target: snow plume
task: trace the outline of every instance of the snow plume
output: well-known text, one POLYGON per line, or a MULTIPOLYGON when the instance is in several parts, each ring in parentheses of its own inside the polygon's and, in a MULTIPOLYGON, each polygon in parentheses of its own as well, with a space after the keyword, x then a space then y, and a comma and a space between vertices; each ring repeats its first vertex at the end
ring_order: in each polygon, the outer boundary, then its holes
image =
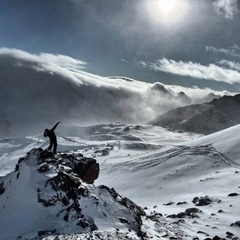
POLYGON ((233 19, 234 15, 235 15, 239 12, 237 8, 237 1, 239 0, 217 0, 213 2, 213 6, 215 11, 219 14, 223 14, 227 19, 233 19))
POLYGON ((188 62, 179 61, 179 62, 176 61, 163 58, 154 63, 148 63, 150 64, 143 63, 142 66, 146 68, 147 67, 156 71, 161 71, 174 74, 183 76, 187 76, 200 79, 211 80, 221 82, 225 82, 229 84, 240 83, 240 73, 237 71, 230 69, 226 69, 218 66, 214 64, 210 64, 207 66, 202 65, 199 63, 194 63, 190 61, 188 62))
MULTIPOLYGON (((3 136, 9 136, 27 134, 42 134, 42 129, 49 128, 59 121, 65 124, 88 124, 106 123, 119 121, 126 122, 137 123, 151 119, 163 112, 179 106, 182 106, 196 101, 190 98, 184 93, 179 94, 180 90, 184 92, 183 88, 172 87, 164 85, 160 83, 151 84, 121 77, 110 78, 98 76, 85 71, 86 63, 82 61, 65 56, 48 54, 42 53, 38 55, 14 49, 5 49, 0 49, 0 85, 2 90, 0 94, 1 111, 0 114, 0 134, 3 136)), ((202 99, 209 94, 209 90, 204 91, 197 89, 189 89, 187 91, 194 92, 197 97, 197 92, 201 93, 202 99)))

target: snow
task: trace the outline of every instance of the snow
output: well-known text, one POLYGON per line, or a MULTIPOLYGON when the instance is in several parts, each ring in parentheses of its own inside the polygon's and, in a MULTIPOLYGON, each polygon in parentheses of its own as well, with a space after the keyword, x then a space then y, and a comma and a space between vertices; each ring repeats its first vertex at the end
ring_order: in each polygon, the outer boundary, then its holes
POLYGON ((240 125, 236 125, 236 126, 231 127, 222 131, 209 135, 194 141, 189 142, 189 145, 197 145, 212 144, 216 149, 224 154, 232 160, 239 164, 240 164, 240 160, 239 141, 240 137, 239 136, 240 129, 240 125))
MULTIPOLYGON (((194 236, 204 240, 208 235, 212 238, 217 235, 226 239, 226 232, 232 232, 236 237, 240 237, 240 230, 238 226, 229 226, 233 223, 240 220, 239 199, 240 195, 229 197, 230 193, 240 193, 239 177, 240 173, 240 151, 238 147, 240 135, 240 125, 206 136, 181 132, 172 132, 160 127, 144 125, 114 123, 110 124, 82 127, 63 125, 57 131, 59 147, 58 151, 77 150, 87 157, 94 157, 100 165, 100 177, 95 181, 94 186, 105 185, 114 189, 123 196, 128 198, 145 209, 148 214, 155 212, 163 215, 157 232, 152 222, 147 219, 143 219, 143 229, 145 228, 149 236, 158 236, 162 237, 167 233, 177 235, 183 239, 192 239, 194 236), (174 223, 178 220, 167 216, 182 212, 194 206, 203 212, 198 213, 198 218, 185 217, 183 221, 179 223, 177 229, 174 223), (211 204, 204 206, 195 206, 192 198, 208 196, 213 200, 211 204)), ((43 212, 39 215, 39 209, 34 205, 34 201, 25 206, 24 198, 31 199, 32 185, 27 182, 35 176, 29 176, 29 166, 23 166, 23 174, 19 176, 20 181, 7 195, 12 202, 9 206, 15 206, 13 210, 6 207, 0 210, 0 222, 2 239, 9 239, 9 233, 11 228, 11 236, 17 236, 18 231, 25 232, 30 237, 35 230, 39 230, 37 226, 44 226, 41 219, 47 216, 43 212), (14 219, 16 224, 12 227, 13 212, 15 212, 14 219), (21 196, 22 191, 28 194, 25 196, 21 196), (28 227, 24 231, 24 225, 28 227)), ((24 156, 32 147, 40 147, 47 148, 48 142, 40 135, 31 137, 22 137, 10 139, 2 139, 0 147, 0 176, 10 177, 19 158, 24 156)), ((121 228, 113 217, 117 214, 130 219, 124 212, 120 213, 110 205, 101 205, 97 208, 92 205, 88 207, 90 203, 86 198, 80 203, 86 207, 86 211, 91 211, 100 229, 98 231, 113 237, 113 229, 121 228)), ((58 239, 84 239, 87 235, 78 235, 73 228, 72 235, 61 235, 58 239)), ((107 192, 101 191, 101 202, 107 202, 111 197, 107 192)), ((5 205, 9 200, 0 196, 0 206, 5 205)), ((132 239, 138 239, 132 231, 132 239)), ((44 239, 55 239, 49 236, 44 239)))

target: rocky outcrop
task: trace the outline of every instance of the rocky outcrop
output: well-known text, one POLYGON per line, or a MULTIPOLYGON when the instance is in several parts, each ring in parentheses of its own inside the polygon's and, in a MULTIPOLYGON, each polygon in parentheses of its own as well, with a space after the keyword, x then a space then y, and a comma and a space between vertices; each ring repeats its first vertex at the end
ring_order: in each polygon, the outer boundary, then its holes
MULTIPOLYGON (((77 174, 78 177, 83 181, 90 184, 93 184, 96 179, 98 178, 100 169, 98 164, 96 160, 92 158, 88 158, 84 157, 81 153, 75 152, 61 152, 54 155, 52 152, 46 150, 44 151, 41 149, 35 149, 34 152, 37 156, 37 160, 39 165, 38 171, 43 172, 47 171, 54 166, 55 168, 60 170, 61 171, 63 170, 68 173, 72 173, 77 174)), ((24 160, 22 157, 19 162, 23 161, 28 159, 30 153, 29 152, 27 156, 24 160)), ((18 168, 18 164, 17 167, 15 168, 18 168)))
MULTIPOLYGON (((146 215, 142 208, 138 206, 129 199, 121 196, 113 189, 102 185, 97 187, 91 184, 96 180, 99 174, 99 166, 95 159, 86 158, 79 152, 61 152, 54 155, 50 152, 39 149, 33 149, 24 157, 19 159, 18 163, 14 171, 2 178, 0 182, 0 223, 7 216, 9 216, 8 221, 4 223, 6 225, 0 225, 0 231, 3 236, 9 238, 17 236, 21 236, 26 232, 35 232, 35 236, 42 236, 54 234, 82 233, 86 233, 99 230, 99 231, 111 229, 123 230, 127 233, 133 231, 137 235, 141 234, 142 218, 146 215), (19 226, 16 231, 10 227, 11 224, 15 226, 19 226), (20 218, 22 213, 24 217, 20 218), (9 228, 9 232, 5 230, 9 228), (31 219, 31 224, 28 220, 31 219)), ((33 239, 28 236, 24 235, 25 239, 33 239)))

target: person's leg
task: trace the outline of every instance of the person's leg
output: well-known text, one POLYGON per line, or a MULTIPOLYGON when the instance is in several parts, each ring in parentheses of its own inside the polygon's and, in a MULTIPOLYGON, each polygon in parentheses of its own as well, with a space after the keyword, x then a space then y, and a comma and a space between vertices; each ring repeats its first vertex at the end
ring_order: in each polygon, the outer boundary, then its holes
POLYGON ((50 144, 48 148, 48 150, 52 150, 51 149, 53 145, 53 142, 50 138, 50 144))
POLYGON ((58 140, 54 141, 53 146, 53 153, 56 154, 57 150, 57 141, 58 140))

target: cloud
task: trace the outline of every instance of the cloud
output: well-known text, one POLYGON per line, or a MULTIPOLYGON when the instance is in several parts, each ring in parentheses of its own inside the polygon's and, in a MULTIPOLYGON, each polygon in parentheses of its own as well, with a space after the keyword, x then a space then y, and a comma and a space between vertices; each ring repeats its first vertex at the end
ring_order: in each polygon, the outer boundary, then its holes
POLYGON ((89 73, 84 69, 86 62, 71 58, 67 56, 42 53, 38 54, 32 54, 16 49, 5 49, 0 49, 0 86, 2 90, 0 93, 0 136, 31 134, 42 134, 42 129, 51 126, 58 121, 64 124, 91 124, 121 121, 122 122, 139 123, 147 121, 164 112, 176 107, 183 106, 190 103, 196 103, 205 99, 211 91, 210 89, 186 88, 174 86, 168 86, 161 83, 156 83, 152 84, 131 79, 124 77, 104 77, 89 73))
POLYGON ((240 71, 240 63, 235 62, 223 59, 224 60, 219 61, 219 64, 227 66, 231 68, 232 69, 236 69, 234 70, 240 71))
POLYGON ((80 60, 74 59, 68 56, 62 55, 57 55, 46 53, 40 53, 39 55, 33 54, 28 53, 28 52, 17 49, 0 48, 0 55, 3 56, 12 56, 20 60, 22 60, 35 63, 43 64, 47 63, 53 65, 71 69, 71 68, 76 69, 82 69, 88 64, 85 62, 80 60))
POLYGON ((237 71, 220 67, 214 64, 210 64, 207 66, 202 65, 198 63, 188 62, 169 60, 165 58, 164 58, 160 60, 159 60, 154 63, 142 63, 142 66, 146 68, 146 67, 156 71, 160 71, 174 74, 184 76, 201 79, 210 80, 228 83, 229 84, 240 83, 240 73, 237 71))
POLYGON ((223 14, 227 19, 233 19, 234 16, 239 12, 237 8, 237 1, 239 0, 215 0, 213 3, 214 10, 219 14, 223 14))
POLYGON ((238 45, 234 45, 234 46, 227 48, 222 48, 218 49, 214 47, 210 46, 206 46, 206 51, 209 52, 220 53, 228 55, 235 57, 239 57, 240 59, 240 47, 238 45))

